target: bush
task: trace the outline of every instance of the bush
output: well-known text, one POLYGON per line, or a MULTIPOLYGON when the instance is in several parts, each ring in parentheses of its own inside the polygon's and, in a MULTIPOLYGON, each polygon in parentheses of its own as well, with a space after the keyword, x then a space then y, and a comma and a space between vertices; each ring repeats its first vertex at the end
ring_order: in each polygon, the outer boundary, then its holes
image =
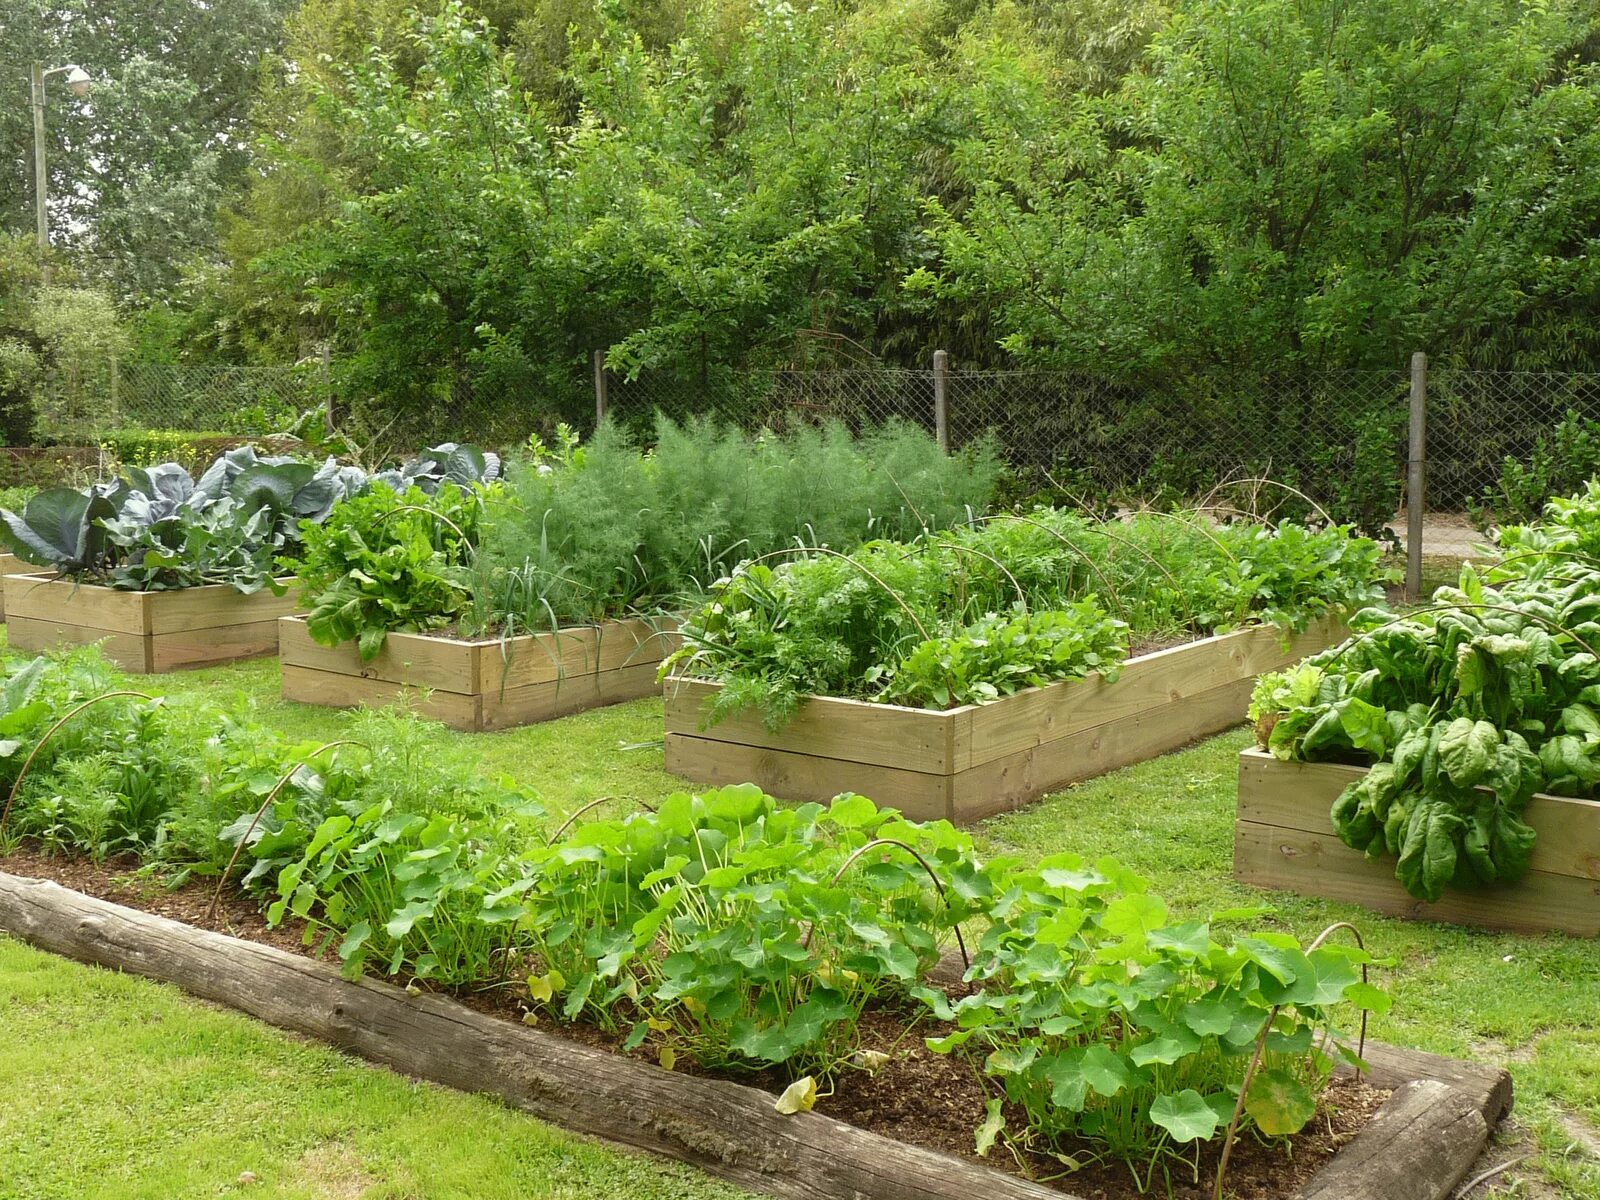
POLYGON ((1600 423, 1570 410, 1548 435, 1539 433, 1526 463, 1508 455, 1503 461, 1497 484, 1485 490, 1477 502, 1468 504, 1471 517, 1480 529, 1534 521, 1550 499, 1579 491, 1588 480, 1600 474, 1600 423))

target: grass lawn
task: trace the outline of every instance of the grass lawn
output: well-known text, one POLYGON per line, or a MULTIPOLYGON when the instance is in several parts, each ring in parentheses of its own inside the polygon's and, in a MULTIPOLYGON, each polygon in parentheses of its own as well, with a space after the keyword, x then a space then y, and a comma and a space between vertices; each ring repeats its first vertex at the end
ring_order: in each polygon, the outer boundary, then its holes
MULTIPOLYGON (((301 1197, 597 1196, 706 1197, 737 1194, 697 1175, 595 1147, 483 1101, 420 1086, 183 998, 170 989, 85 969, 0 940, 0 1096, 30 1096, 31 1103, 0 1105, 0 1197, 143 1197, 231 1195, 301 1197), (259 1176, 248 1188, 236 1183, 243 1170, 259 1176)), ((1600 944, 1558 937, 1520 937, 1398 922, 1347 905, 1279 897, 1279 920, 1306 939, 1337 918, 1356 921, 1375 950, 1398 961, 1377 980, 1395 994, 1395 1008, 1372 1032, 1385 1040, 1507 1065, 1516 1079, 1518 1119, 1532 1131, 1531 1158, 1473 1197, 1600 1196, 1600 944)), ((1177 912, 1191 914, 1262 898, 1230 880, 1236 756, 1248 737, 1242 732, 1077 787, 978 829, 988 850, 1037 857, 1067 849, 1091 856, 1111 853, 1149 877, 1177 912)), ((659 701, 645 700, 502 734, 433 733, 438 752, 528 783, 557 815, 604 795, 616 799, 612 812, 683 786, 661 769, 659 701)), ((228 690, 251 698, 262 719, 299 738, 339 737, 348 716, 278 701, 276 660, 142 681, 157 691, 228 690)))

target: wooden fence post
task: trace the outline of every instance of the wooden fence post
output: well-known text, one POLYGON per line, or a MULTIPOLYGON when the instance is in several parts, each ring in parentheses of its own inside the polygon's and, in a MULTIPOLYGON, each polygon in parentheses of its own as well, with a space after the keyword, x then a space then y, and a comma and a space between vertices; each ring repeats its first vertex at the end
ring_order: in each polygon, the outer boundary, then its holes
POLYGON ((593 364, 596 413, 596 427, 605 421, 608 411, 608 384, 605 363, 605 351, 596 349, 593 353, 593 364))
POLYGON ((948 406, 948 353, 941 349, 933 353, 933 379, 935 430, 937 443, 943 452, 949 453, 948 406))
POLYGON ((1408 600, 1415 601, 1420 598, 1423 545, 1423 520, 1425 498, 1427 355, 1418 350, 1411 357, 1409 404, 1409 443, 1407 485, 1407 559, 1405 593, 1408 600))

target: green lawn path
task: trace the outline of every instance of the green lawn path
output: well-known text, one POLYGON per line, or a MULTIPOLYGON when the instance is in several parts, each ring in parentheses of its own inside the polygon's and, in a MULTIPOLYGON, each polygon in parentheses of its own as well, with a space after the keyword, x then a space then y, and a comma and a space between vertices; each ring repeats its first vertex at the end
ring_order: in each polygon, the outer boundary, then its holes
MULTIPOLYGON (((584 1142, 487 1101, 413 1083, 180 996, 172 989, 83 968, 0 939, 0 1096, 29 1099, 0 1105, 0 1200, 228 1196, 401 1198, 606 1196, 691 1199, 739 1195, 703 1176, 584 1142)), ((1560 937, 1521 937, 1386 920, 1350 905, 1278 896, 1278 921, 1305 939, 1339 918, 1357 922, 1375 951, 1398 961, 1377 980, 1395 994, 1394 1012, 1374 1025, 1374 1035, 1402 1044, 1504 1064, 1516 1078, 1519 1118, 1536 1137, 1536 1158, 1473 1197, 1600 1197, 1600 1166, 1584 1139, 1600 1136, 1600 944, 1560 937)), ((1148 877, 1179 915, 1261 900, 1263 895, 1234 884, 1230 876, 1236 757, 1248 738, 1242 731, 1074 788, 976 831, 986 849, 1034 858, 1061 851, 1115 855, 1148 877)), ((616 815, 683 785, 661 769, 659 700, 645 700, 497 735, 432 734, 440 754, 518 779, 539 791, 556 820, 594 798, 615 798, 597 811, 616 815)), ((146 680, 155 691, 238 693, 269 723, 296 738, 333 739, 345 728, 346 715, 278 701, 276 660, 146 680)))

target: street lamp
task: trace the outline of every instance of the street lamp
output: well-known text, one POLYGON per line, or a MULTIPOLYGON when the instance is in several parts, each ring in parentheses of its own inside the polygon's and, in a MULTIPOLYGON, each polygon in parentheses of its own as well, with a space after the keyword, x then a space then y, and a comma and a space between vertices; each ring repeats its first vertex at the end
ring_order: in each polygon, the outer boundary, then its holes
POLYGON ((91 76, 75 63, 46 70, 36 62, 31 68, 31 93, 33 106, 36 227, 37 241, 41 252, 49 250, 49 234, 47 208, 47 177, 45 155, 45 79, 52 75, 64 73, 70 90, 79 98, 86 96, 90 90, 91 76))

